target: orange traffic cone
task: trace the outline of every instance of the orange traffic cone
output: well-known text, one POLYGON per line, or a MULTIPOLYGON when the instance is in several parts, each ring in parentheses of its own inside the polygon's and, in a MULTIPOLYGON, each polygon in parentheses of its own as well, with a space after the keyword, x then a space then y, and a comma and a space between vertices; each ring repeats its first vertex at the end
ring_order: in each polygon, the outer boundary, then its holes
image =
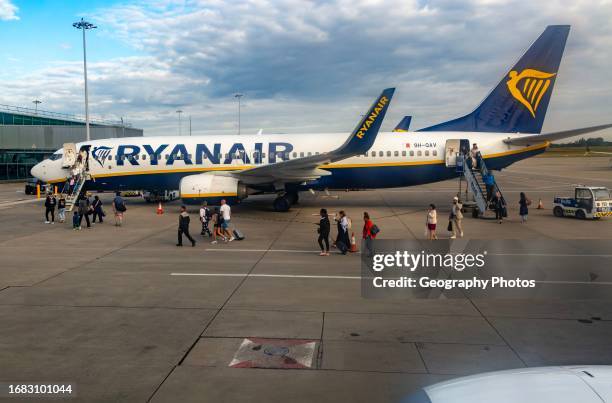
POLYGON ((537 209, 544 209, 544 206, 541 198, 539 198, 539 200, 538 204, 537 209))
POLYGON ((352 233, 351 239, 351 243, 350 247, 349 252, 353 253, 358 251, 357 247, 354 233, 352 233))
POLYGON ((158 215, 162 215, 164 212, 161 201, 158 203, 157 214, 158 215))

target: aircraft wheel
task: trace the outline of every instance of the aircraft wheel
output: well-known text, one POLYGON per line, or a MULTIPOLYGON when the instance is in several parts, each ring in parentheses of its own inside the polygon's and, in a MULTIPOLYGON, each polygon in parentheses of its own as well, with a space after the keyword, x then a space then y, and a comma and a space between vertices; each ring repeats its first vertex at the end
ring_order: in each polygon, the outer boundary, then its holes
POLYGON ((563 217, 564 215, 563 209, 561 207, 557 206, 553 209, 553 212, 554 216, 559 217, 563 217))
POLYGON ((586 216, 583 210, 577 210, 575 215, 576 217, 577 218, 582 220, 586 219, 586 216))
POLYGON ((284 196, 280 196, 275 199, 273 203, 274 210, 278 212, 287 212, 290 208, 291 204, 288 198, 284 196))
POLYGON ((287 193, 284 197, 288 199, 291 205, 297 204, 299 200, 299 196, 297 192, 290 192, 292 193, 287 193))

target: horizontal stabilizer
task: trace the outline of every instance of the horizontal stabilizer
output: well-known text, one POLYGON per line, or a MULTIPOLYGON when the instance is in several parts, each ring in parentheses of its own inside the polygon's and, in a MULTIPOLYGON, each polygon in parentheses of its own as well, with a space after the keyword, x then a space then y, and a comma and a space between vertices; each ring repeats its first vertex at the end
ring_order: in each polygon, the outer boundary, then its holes
POLYGON ((524 136, 513 138, 509 138, 503 141, 507 144, 526 146, 544 142, 551 142, 584 134, 602 130, 612 127, 612 124, 605 124, 603 125, 593 126, 589 127, 569 130, 535 135, 524 136))
POLYGON ((409 128, 411 121, 411 116, 404 116, 404 117, 393 130, 393 132, 407 132, 409 128))

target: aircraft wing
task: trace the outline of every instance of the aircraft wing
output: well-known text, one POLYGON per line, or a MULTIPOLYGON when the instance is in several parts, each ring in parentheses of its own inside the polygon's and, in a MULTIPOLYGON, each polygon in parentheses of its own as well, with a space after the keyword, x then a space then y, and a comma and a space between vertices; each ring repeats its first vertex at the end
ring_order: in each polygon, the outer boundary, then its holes
POLYGON ((394 92, 394 87, 384 90, 376 100, 344 143, 338 148, 332 151, 300 158, 282 161, 274 164, 264 165, 229 174, 247 184, 286 183, 302 182, 316 179, 322 176, 332 175, 323 168, 327 164, 361 154, 365 154, 372 146, 378 133, 394 92))
POLYGON ((601 125, 564 131, 541 134, 524 136, 513 138, 504 139, 504 143, 514 145, 527 146, 545 142, 550 142, 580 135, 601 130, 612 127, 612 124, 601 125))

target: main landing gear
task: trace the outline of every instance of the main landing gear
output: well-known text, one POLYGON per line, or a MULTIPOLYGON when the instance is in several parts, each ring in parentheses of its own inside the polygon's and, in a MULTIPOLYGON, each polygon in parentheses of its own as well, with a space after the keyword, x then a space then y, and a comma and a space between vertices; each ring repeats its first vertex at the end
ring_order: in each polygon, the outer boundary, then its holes
POLYGON ((279 196, 274 200, 273 205, 275 211, 280 212, 286 212, 290 209, 291 205, 295 204, 299 201, 299 196, 297 192, 290 192, 279 196))

